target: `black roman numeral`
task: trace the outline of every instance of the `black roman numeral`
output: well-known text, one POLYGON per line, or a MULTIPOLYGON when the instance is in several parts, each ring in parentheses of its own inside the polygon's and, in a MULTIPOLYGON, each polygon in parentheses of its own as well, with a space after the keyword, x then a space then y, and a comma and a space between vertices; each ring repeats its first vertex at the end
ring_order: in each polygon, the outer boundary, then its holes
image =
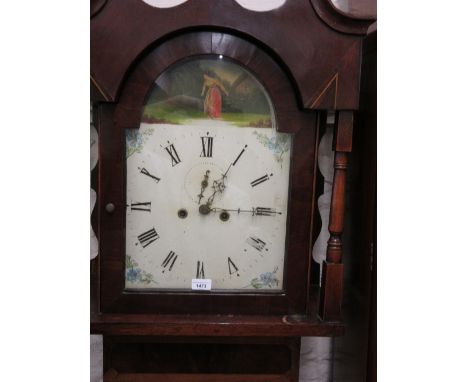
POLYGON ((172 167, 173 167, 179 163, 181 162, 181 161, 177 152, 174 146, 174 145, 169 142, 168 141, 169 145, 165 147, 165 149, 170 156, 171 158, 172 167))
POLYGON ((274 216, 277 214, 281 215, 281 212, 277 212, 276 210, 272 208, 260 207, 256 207, 254 210, 254 215, 265 216, 274 216))
POLYGON ((267 243, 257 237, 252 237, 251 235, 246 241, 246 242, 258 251, 261 252, 264 248, 266 244, 267 243))
POLYGON ((232 258, 228 257, 228 262, 229 274, 231 275, 235 273, 239 276, 238 268, 231 259, 232 258))
POLYGON ((265 175, 255 180, 250 183, 252 187, 254 187, 270 179, 273 175, 274 174, 265 174, 265 175))
POLYGON ((158 183, 161 179, 155 176, 150 173, 144 168, 139 168, 139 167, 137 168, 141 171, 139 172, 153 179, 158 183))
POLYGON ((138 236, 138 239, 143 248, 147 247, 150 244, 159 239, 159 235, 158 235, 153 226, 153 228, 143 233, 138 236))
POLYGON ((177 258, 178 258, 178 255, 174 254, 176 253, 172 251, 171 250, 161 265, 165 268, 162 272, 164 273, 167 267, 168 266, 169 266, 168 270, 171 271, 177 258))
POLYGON ((199 261, 197 261, 197 268, 196 279, 203 279, 205 278, 204 269, 204 263, 199 261))
POLYGON ((131 203, 131 210, 151 212, 151 202, 142 202, 140 203, 131 203))
POLYGON ((208 137, 201 137, 202 145, 202 151, 200 155, 200 157, 212 157, 213 143, 213 137, 212 137, 206 136, 208 137))
POLYGON ((243 154, 245 152, 245 148, 249 147, 247 146, 249 145, 245 145, 244 147, 235 160, 232 165, 235 166, 237 162, 243 154))

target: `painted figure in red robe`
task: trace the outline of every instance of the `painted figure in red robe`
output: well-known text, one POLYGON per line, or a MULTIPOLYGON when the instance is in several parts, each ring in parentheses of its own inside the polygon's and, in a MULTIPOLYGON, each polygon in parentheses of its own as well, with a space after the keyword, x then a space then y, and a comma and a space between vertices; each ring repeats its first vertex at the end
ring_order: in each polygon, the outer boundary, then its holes
POLYGON ((219 79, 215 78, 213 73, 213 75, 204 74, 204 79, 203 86, 201 94, 202 96, 206 93, 204 103, 204 113, 208 115, 211 118, 218 118, 221 116, 222 102, 222 96, 221 91, 225 93, 227 97, 228 93, 219 79))

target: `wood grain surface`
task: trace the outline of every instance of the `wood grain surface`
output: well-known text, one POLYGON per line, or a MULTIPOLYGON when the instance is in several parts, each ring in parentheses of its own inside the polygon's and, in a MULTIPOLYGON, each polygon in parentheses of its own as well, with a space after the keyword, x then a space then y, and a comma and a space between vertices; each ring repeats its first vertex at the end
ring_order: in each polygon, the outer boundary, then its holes
POLYGON ((189 1, 173 8, 161 9, 152 7, 139 0, 109 0, 91 21, 91 75, 97 85, 110 101, 117 102, 129 70, 147 52, 172 37, 192 31, 218 31, 235 35, 261 46, 289 72, 299 94, 301 107, 313 109, 357 109, 359 104, 360 60, 362 37, 373 20, 356 18, 339 12, 328 0, 300 0, 288 1, 280 8, 267 12, 256 12, 245 9, 233 0, 205 0, 189 1), (331 89, 332 93, 329 97, 321 97, 334 77, 336 81, 331 89))

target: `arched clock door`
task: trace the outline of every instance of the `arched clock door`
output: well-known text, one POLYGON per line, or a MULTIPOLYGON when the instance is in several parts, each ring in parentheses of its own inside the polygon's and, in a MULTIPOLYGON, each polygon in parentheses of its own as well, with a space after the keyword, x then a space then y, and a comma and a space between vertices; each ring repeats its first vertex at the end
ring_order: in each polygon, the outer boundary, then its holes
POLYGON ((100 191, 100 204, 103 208, 101 238, 101 311, 115 313, 145 313, 184 314, 192 312, 214 314, 254 314, 303 315, 307 314, 310 265, 310 235, 314 196, 315 161, 317 141, 317 113, 305 113, 298 109, 293 84, 280 66, 268 53, 242 38, 219 32, 194 32, 177 36, 154 48, 137 63, 124 83, 119 101, 108 118, 101 118, 101 173, 109 174, 100 191), (191 285, 194 279, 203 280, 199 286, 191 285), (211 41, 221 41, 214 50, 211 41), (112 212, 105 211, 112 204, 112 212))

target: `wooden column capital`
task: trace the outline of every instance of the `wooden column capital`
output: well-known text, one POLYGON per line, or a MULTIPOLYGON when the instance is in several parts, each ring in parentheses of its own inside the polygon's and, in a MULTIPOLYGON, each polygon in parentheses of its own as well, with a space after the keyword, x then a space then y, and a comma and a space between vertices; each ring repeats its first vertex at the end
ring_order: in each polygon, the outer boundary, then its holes
POLYGON ((354 112, 352 111, 339 111, 336 118, 335 129, 333 144, 333 150, 336 152, 341 152, 348 153, 352 151, 353 120, 354 112))

